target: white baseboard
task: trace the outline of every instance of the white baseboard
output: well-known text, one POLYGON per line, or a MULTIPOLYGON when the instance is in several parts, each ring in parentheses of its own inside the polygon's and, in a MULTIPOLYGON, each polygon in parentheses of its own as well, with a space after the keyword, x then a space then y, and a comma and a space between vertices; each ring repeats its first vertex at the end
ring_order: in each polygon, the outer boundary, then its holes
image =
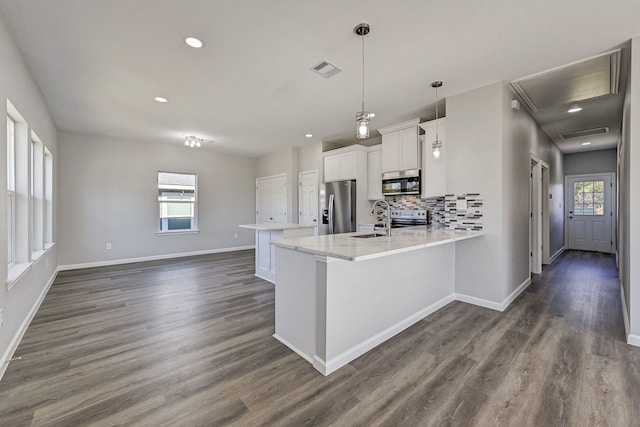
POLYGON ((638 347, 640 347, 640 336, 638 335, 629 334, 627 337, 627 344, 632 345, 638 347))
POLYGON ((214 249, 198 251, 178 253, 158 255, 134 258, 110 260, 86 263, 62 265, 58 266, 58 271, 73 270, 78 269, 116 265, 141 262, 185 257, 218 253, 237 251, 242 250, 255 249, 255 245, 248 245, 248 246, 214 249))
POLYGON ((454 294, 451 294, 401 321, 377 334, 354 346, 330 360, 326 361, 316 356, 313 359, 313 366, 324 375, 328 375, 352 361, 358 357, 399 333, 448 304, 454 300, 454 294))
POLYGON ((499 311, 504 311, 516 298, 530 286, 532 278, 528 277, 504 300, 502 304, 502 309, 499 311))
POLYGON ((286 346, 308 362, 315 365, 314 362, 314 358, 306 354, 290 343, 289 342, 278 335, 274 333, 272 336, 286 346))
POLYGON ((563 246, 555 253, 551 256, 549 260, 549 264, 553 263, 565 250, 565 247, 563 246))
POLYGON ((625 336, 629 337, 629 330, 630 328, 629 323, 628 312, 626 304, 626 300, 623 286, 620 283, 620 292, 623 318, 625 330, 625 336))
POLYGON ((463 294, 455 293, 455 300, 479 306, 502 312, 525 290, 526 290, 531 283, 530 277, 523 282, 501 303, 467 295, 463 294))
POLYGON ((498 311, 503 311, 502 304, 500 303, 475 297, 463 294, 455 293, 455 300, 487 308, 498 311))
POLYGON ((0 381, 8 367, 8 362, 13 356, 17 348, 27 329, 43 301, 48 291, 55 280, 58 270, 55 270, 32 307, 17 331, 0 359, 0 381))

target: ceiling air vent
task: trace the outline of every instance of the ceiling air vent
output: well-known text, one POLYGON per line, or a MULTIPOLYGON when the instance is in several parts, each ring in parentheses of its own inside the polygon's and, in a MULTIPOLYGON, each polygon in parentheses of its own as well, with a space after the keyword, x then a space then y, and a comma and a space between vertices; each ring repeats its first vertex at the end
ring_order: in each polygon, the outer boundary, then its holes
POLYGON ((316 65, 311 68, 311 70, 317 73, 326 78, 329 78, 337 74, 343 70, 328 61, 323 60, 323 61, 316 65))
POLYGON ((609 131, 609 127, 598 127, 600 128, 589 129, 585 130, 577 131, 561 134, 559 136, 564 140, 576 138, 589 136, 607 134, 609 131))

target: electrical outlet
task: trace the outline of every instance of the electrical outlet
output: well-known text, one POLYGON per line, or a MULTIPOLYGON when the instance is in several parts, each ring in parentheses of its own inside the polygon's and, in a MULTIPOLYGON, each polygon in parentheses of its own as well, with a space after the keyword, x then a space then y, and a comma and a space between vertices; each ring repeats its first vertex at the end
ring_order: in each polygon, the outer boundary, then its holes
POLYGON ((238 234, 236 233, 234 233, 234 238, 238 239, 236 238, 238 238, 238 234))
POLYGON ((110 243, 106 243, 106 248, 107 250, 111 250, 112 248, 112 244, 110 243))

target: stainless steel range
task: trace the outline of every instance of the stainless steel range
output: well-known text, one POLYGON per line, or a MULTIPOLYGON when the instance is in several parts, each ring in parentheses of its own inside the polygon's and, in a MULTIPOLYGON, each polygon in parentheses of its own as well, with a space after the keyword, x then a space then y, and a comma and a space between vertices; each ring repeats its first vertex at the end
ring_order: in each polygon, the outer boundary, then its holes
POLYGON ((391 210, 391 227, 394 228, 414 226, 422 225, 425 226, 428 221, 428 215, 426 210, 391 210))

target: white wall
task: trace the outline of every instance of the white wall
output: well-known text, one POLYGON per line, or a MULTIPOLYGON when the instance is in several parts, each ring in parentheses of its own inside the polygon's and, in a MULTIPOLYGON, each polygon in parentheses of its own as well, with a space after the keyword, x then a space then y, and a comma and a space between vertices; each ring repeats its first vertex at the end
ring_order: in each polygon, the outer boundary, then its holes
POLYGON ((617 149, 609 149, 605 150, 600 150, 581 153, 564 154, 564 171, 565 175, 595 174, 596 173, 617 173, 617 149))
POLYGON ((529 277, 529 263, 530 251, 529 244, 530 194, 529 190, 531 157, 541 160, 549 165, 549 192, 551 196, 549 200, 549 254, 553 255, 564 246, 564 219, 563 202, 564 198, 563 181, 563 155, 537 124, 526 110, 512 111, 511 102, 515 97, 506 84, 503 91, 503 163, 503 247, 506 252, 503 261, 503 268, 506 273, 506 297, 529 277))
MULTIPOLYGON (((45 102, 20 53, 7 30, 4 20, 0 16, 0 115, 4 118, 7 114, 7 98, 12 103, 27 122, 29 126, 38 136, 54 156, 54 173, 59 168, 58 164, 59 156, 56 139, 56 129, 45 102)), ((52 279, 56 269, 58 248, 54 246, 45 253, 9 290, 5 284, 7 273, 7 262, 0 263, 0 309, 2 313, 0 324, 0 376, 6 366, 4 361, 14 349, 11 342, 17 343, 16 337, 26 328, 29 318, 29 313, 37 304, 40 296, 52 279)), ((7 236, 6 197, 0 197, 0 206, 0 259, 7 260, 7 236)), ((0 134, 1 147, 0 154, 0 187, 6 189, 6 132, 4 129, 0 134)), ((57 180, 54 174, 54 196, 58 194, 57 180)), ((54 241, 59 235, 54 226, 54 241)), ((59 203, 54 203, 54 220, 56 216, 55 210, 59 203)))
MULTIPOLYGON (((291 223, 298 223, 298 200, 297 187, 299 167, 299 151, 297 147, 289 147, 261 157, 257 159, 255 177, 258 178, 282 174, 287 174, 287 221, 291 223)), ((254 183, 254 199, 255 197, 255 181, 254 183)), ((255 215, 251 223, 255 222, 255 215)))
MULTIPOLYGON (((529 182, 531 154, 550 165, 550 191, 554 201, 561 203, 563 196, 562 155, 541 130, 526 111, 512 112, 510 105, 512 95, 506 84, 500 82, 462 94, 447 98, 447 116, 446 181, 448 194, 480 193, 484 206, 483 226, 485 235, 481 238, 464 241, 456 245, 456 292, 496 304, 502 304, 516 288, 527 281, 529 276, 529 182)), ((550 207, 550 222, 551 254, 561 248, 564 236, 562 206, 552 203, 550 207)))
POLYGON ((631 43, 631 66, 628 89, 626 94, 624 114, 621 159, 620 196, 620 222, 619 226, 620 250, 620 271, 629 317, 630 334, 628 340, 636 345, 640 345, 640 265, 637 260, 640 259, 640 218, 638 214, 640 206, 640 150, 637 146, 640 142, 640 117, 636 110, 640 105, 640 37, 635 37, 631 43))
POLYGON ((63 132, 58 135, 59 147, 59 175, 60 191, 58 195, 59 215, 59 253, 61 265, 71 265, 241 247, 255 244, 252 231, 238 228, 239 224, 255 222, 255 159, 179 146, 156 144, 63 132), (198 175, 198 234, 158 235, 157 171, 193 173, 198 175), (106 250, 106 243, 112 243, 112 250, 106 250))

